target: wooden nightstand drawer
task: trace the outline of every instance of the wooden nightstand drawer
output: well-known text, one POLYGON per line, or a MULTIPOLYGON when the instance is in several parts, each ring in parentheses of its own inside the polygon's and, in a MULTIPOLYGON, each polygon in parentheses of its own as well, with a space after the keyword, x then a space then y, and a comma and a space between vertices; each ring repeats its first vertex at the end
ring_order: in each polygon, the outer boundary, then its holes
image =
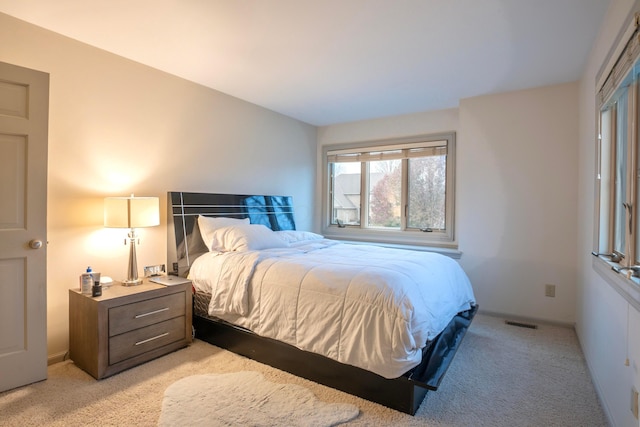
POLYGON ((112 308, 109 309, 109 336, 112 337, 130 331, 151 325, 169 319, 180 316, 184 316, 185 313, 184 294, 178 293, 112 308))
POLYGON ((192 341, 192 295, 190 282, 169 286, 161 285, 144 280, 142 284, 135 286, 123 286, 116 284, 104 289, 101 296, 93 297, 81 294, 77 289, 69 289, 69 354, 74 363, 97 379, 101 379, 187 346, 192 341))
POLYGON ((110 338, 109 343, 109 364, 114 364, 146 352, 156 349, 173 342, 185 339, 185 317, 179 317, 138 329, 110 338))

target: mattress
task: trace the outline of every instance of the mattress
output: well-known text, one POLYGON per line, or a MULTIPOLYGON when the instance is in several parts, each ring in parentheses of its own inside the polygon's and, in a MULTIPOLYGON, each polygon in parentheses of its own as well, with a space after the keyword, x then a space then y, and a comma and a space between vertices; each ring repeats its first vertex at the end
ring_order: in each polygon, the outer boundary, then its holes
POLYGON ((324 355, 337 361, 374 372, 386 378, 397 378, 420 363, 424 346, 439 334, 456 314, 469 309, 476 302, 470 282, 457 262, 448 257, 434 253, 341 243, 326 239, 316 239, 296 242, 286 247, 238 252, 210 252, 196 259, 190 269, 189 277, 198 292, 212 295, 206 308, 209 315, 249 330, 259 335, 279 340, 305 350, 324 355))

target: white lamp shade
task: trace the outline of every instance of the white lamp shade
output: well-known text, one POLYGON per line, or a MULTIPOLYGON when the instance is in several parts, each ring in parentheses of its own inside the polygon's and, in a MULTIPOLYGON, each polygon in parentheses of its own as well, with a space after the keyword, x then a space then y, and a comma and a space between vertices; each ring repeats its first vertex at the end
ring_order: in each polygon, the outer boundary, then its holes
POLYGON ((105 198, 104 205, 104 223, 105 227, 116 228, 136 228, 156 226, 160 224, 159 215, 159 199, 156 197, 111 197, 105 198))

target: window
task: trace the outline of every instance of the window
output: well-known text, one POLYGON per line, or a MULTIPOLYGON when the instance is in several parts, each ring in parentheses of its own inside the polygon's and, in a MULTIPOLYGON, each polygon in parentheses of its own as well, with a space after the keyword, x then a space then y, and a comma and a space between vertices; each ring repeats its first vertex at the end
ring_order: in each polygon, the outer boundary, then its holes
POLYGON ((638 78, 640 74, 640 41, 638 37, 637 20, 633 24, 633 35, 615 61, 610 71, 598 89, 597 102, 599 110, 597 152, 595 253, 614 264, 617 271, 623 271, 640 264, 640 237, 636 230, 640 217, 640 186, 638 169, 639 161, 638 125, 640 118, 638 103, 638 78))
POLYGON ((325 147, 323 153, 325 163, 324 220, 323 232, 327 237, 354 240, 390 243, 427 245, 446 247, 455 247, 453 228, 454 192, 455 133, 392 140, 325 147))

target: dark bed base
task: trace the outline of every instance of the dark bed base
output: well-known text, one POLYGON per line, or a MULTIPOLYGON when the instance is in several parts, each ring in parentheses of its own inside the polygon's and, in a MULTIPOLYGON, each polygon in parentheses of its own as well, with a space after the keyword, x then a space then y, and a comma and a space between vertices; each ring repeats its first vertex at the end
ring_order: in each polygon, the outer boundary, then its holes
MULTIPOLYGON (((260 337, 250 332, 210 318, 206 316, 209 299, 205 298, 204 307, 201 312, 194 308, 194 324, 196 331, 196 337, 217 346, 291 373, 409 414, 414 415, 429 390, 437 389, 477 310, 477 306, 454 317, 446 328, 423 352, 422 364, 398 378, 389 380, 366 370, 343 364, 319 355, 300 350, 292 346, 272 339, 260 337)), ((293 199, 289 196, 217 194, 206 193, 168 192, 167 240, 167 258, 169 274, 187 277, 192 263, 200 255, 208 251, 200 235, 196 220, 198 215, 220 217, 249 218, 251 222, 265 225, 274 230, 294 230, 293 199)), ((195 294, 194 303, 198 300, 201 294, 195 294)))
POLYGON ((197 338, 246 357, 310 380, 363 398, 411 415, 415 414, 428 391, 437 389, 459 346, 461 341, 477 311, 476 305, 471 310, 458 314, 424 352, 422 364, 396 379, 386 379, 374 373, 299 349, 286 343, 262 337, 240 328, 208 318, 194 315, 193 322, 197 338))

